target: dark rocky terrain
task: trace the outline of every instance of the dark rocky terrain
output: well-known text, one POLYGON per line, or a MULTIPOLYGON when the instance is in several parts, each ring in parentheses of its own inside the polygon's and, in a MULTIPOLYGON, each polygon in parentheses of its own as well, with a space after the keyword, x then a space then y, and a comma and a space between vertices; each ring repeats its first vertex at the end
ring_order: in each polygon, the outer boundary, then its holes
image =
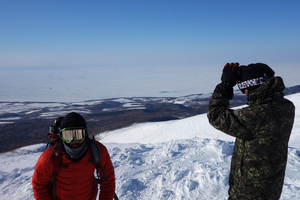
MULTIPOLYGON (((199 114, 206 113, 208 104, 210 99, 210 95, 198 94, 200 95, 192 95, 181 97, 166 97, 162 98, 148 97, 118 98, 70 103, 48 102, 0 102, 0 153, 10 151, 20 147, 40 143, 46 143, 50 140, 47 136, 49 126, 53 123, 54 119, 73 111, 81 113, 87 121, 90 136, 95 135, 105 132, 129 126, 135 123, 163 121, 181 119, 199 114)), ((247 99, 245 95, 238 94, 237 90, 234 98, 231 102, 231 106, 236 106, 246 104, 247 99)), ((300 86, 296 86, 285 89, 285 94, 291 94, 300 92, 300 86)))

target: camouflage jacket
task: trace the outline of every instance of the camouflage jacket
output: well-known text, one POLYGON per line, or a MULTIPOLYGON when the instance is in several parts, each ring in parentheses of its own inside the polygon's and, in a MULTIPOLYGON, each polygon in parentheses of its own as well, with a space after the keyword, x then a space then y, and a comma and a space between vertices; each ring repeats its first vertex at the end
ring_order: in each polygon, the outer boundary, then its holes
POLYGON ((280 77, 275 77, 268 80, 253 92, 249 94, 247 107, 235 110, 228 108, 229 104, 229 100, 223 92, 214 92, 209 105, 207 116, 211 125, 229 135, 236 137, 232 158, 229 180, 230 187, 229 192, 230 199, 237 199, 241 200, 254 199, 272 200, 279 199, 281 195, 287 162, 288 144, 294 121, 295 109, 293 103, 283 97, 283 91, 285 87, 283 81, 280 77))

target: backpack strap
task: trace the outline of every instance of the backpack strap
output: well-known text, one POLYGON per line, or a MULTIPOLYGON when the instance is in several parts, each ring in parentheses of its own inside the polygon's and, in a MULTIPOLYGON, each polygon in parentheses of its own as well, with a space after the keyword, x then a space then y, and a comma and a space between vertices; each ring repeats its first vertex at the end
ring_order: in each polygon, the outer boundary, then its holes
MULTIPOLYGON (((100 163, 101 159, 101 154, 98 143, 96 141, 93 135, 93 139, 90 139, 90 144, 92 155, 90 159, 90 162, 92 162, 96 169, 99 167, 101 172, 107 182, 108 180, 108 178, 105 173, 100 163)), ((97 173, 97 182, 100 183, 100 176, 98 172, 97 173)))
MULTIPOLYGON (((98 166, 100 170, 102 175, 103 175, 105 180, 108 181, 108 178, 105 173, 100 163, 101 159, 101 154, 98 143, 96 141, 94 137, 94 135, 92 139, 88 139, 90 140, 90 144, 92 155, 89 161, 92 162, 96 169, 96 172, 98 166)), ((97 172, 97 181, 99 185, 100 183, 100 174, 97 172)), ((117 195, 115 192, 114 197, 114 199, 117 200, 119 200, 117 195)))
POLYGON ((63 158, 61 150, 55 149, 51 147, 51 153, 53 161, 53 174, 51 179, 52 195, 52 199, 55 200, 56 188, 56 178, 57 176, 60 172, 62 168, 68 168, 68 166, 64 165, 63 166, 62 159, 63 158))

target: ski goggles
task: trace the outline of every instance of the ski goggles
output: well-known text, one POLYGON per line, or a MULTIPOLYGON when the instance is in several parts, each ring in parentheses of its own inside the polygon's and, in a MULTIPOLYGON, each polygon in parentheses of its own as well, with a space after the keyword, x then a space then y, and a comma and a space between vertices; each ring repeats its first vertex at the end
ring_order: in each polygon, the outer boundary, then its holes
POLYGON ((87 137, 88 133, 86 128, 76 127, 72 127, 74 128, 65 128, 60 130, 60 137, 64 142, 69 143, 73 140, 77 142, 81 142, 82 141, 87 137))

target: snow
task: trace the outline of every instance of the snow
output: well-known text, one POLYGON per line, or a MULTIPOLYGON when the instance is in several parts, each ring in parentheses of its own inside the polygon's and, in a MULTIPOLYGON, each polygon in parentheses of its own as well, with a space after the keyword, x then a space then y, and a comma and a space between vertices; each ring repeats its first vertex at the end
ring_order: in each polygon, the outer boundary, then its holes
POLYGON ((229 136, 217 130, 210 126, 207 118, 205 114, 195 116, 183 119, 163 122, 136 124, 130 127, 117 130, 111 132, 103 138, 99 137, 103 143, 128 143, 129 141, 135 143, 159 143, 166 142, 178 139, 188 139, 196 137, 216 139, 221 139, 227 141, 234 141, 234 137, 229 136))
MULTIPOLYGON (((218 131, 209 125, 206 114, 196 116, 184 119, 162 122, 136 124, 130 127, 105 133, 104 137, 98 137, 105 145, 108 149, 115 168, 116 178, 116 192, 120 199, 124 200, 141 199, 145 200, 164 199, 223 200, 227 199, 228 180, 231 158, 234 142, 234 138, 218 131)), ((36 161, 45 148, 45 144, 39 144, 22 148, 12 152, 0 154, 0 199, 10 199, 19 200, 33 199, 33 194, 31 184, 31 179, 36 161)), ((300 102, 300 94, 296 94, 285 97, 293 101, 296 107, 296 114, 294 126, 289 144, 289 154, 284 185, 281 200, 300 199, 300 114, 299 110, 300 102)))

